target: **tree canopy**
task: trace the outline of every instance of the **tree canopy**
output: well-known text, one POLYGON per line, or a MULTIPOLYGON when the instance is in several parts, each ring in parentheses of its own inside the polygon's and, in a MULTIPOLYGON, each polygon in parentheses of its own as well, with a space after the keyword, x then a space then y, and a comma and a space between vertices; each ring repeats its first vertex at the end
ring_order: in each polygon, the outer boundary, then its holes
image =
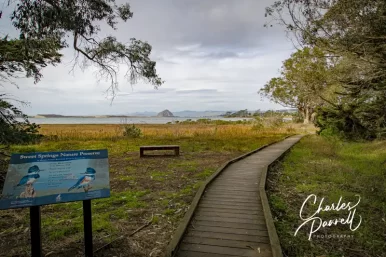
POLYGON ((302 0, 285 0, 276 2, 266 9, 266 15, 285 27, 295 37, 298 46, 317 47, 323 50, 330 58, 335 60, 337 68, 329 79, 340 85, 336 91, 335 102, 327 102, 318 110, 319 116, 317 124, 322 130, 335 130, 351 137, 373 138, 386 136, 386 115, 384 103, 386 99, 386 2, 382 0, 318 0, 314 1, 302 0))
POLYGON ((309 48, 307 47, 292 54, 290 58, 284 61, 282 67, 280 76, 271 79, 259 92, 262 96, 267 97, 274 102, 287 107, 297 108, 302 114, 304 119, 304 123, 308 123, 310 120, 315 108, 323 103, 323 97, 326 97, 329 91, 328 78, 328 67, 327 60, 324 53, 319 48, 309 48))
POLYGON ((41 77, 41 68, 60 62, 61 55, 58 51, 64 48, 71 47, 77 52, 76 61, 85 68, 92 64, 98 68, 99 79, 108 79, 110 83, 109 91, 113 96, 118 86, 117 77, 119 65, 127 66, 125 76, 131 83, 135 83, 138 79, 143 79, 157 87, 163 84, 155 69, 156 63, 150 59, 152 47, 148 43, 132 38, 129 44, 120 43, 115 36, 100 38, 101 26, 107 26, 115 30, 119 21, 124 22, 133 17, 129 4, 117 5, 115 0, 24 0, 15 2, 16 6, 11 16, 12 24, 19 33, 19 38, 10 40, 3 39, 1 44, 6 47, 1 48, 1 67, 2 77, 8 76, 16 71, 25 71, 27 76, 33 76, 37 82, 41 77), (19 51, 18 59, 4 58, 4 56, 11 56, 12 51, 19 51))
MULTIPOLYGON (((130 83, 135 83, 139 79, 149 82, 156 87, 160 86, 163 82, 156 72, 156 63, 150 59, 152 47, 146 42, 132 38, 128 44, 123 43, 113 36, 101 37, 100 33, 103 26, 116 30, 118 22, 125 22, 134 16, 128 3, 118 5, 115 0, 16 0, 8 3, 8 8, 14 8, 10 18, 13 26, 20 35, 16 38, 10 38, 6 36, 0 39, 0 85, 18 84, 12 79, 23 76, 32 77, 36 84, 42 77, 42 69, 50 65, 57 65, 62 59, 61 49, 72 47, 76 54, 74 65, 79 63, 83 69, 93 65, 98 69, 98 79, 106 79, 111 83, 107 91, 114 98, 118 85, 118 72, 121 65, 126 68, 125 76, 130 83)), ((29 123, 27 117, 7 99, 5 94, 0 94, 0 144, 18 143, 27 142, 39 138, 36 134, 38 126, 29 123), (15 118, 20 117, 21 121, 15 118)))

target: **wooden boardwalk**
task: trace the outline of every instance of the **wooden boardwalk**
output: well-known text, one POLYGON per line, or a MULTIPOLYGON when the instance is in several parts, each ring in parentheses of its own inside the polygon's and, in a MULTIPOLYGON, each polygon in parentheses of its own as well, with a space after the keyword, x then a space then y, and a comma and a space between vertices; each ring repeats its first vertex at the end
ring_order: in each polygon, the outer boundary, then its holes
POLYGON ((263 205, 259 189, 260 178, 265 171, 266 167, 278 158, 293 145, 300 140, 301 136, 294 136, 269 146, 245 158, 230 165, 224 170, 210 183, 202 196, 194 213, 194 215, 184 235, 174 256, 183 257, 213 257, 250 256, 273 257, 272 243, 267 227, 266 216, 263 210, 263 205))

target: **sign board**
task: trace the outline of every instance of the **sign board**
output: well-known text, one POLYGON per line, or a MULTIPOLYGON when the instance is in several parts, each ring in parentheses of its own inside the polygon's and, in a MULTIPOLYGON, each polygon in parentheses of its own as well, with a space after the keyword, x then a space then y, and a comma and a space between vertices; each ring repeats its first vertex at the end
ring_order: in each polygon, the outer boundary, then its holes
POLYGON ((107 150, 86 150, 82 151, 44 152, 37 153, 12 154, 9 167, 0 199, 0 209, 6 209, 35 206, 75 201, 88 200, 98 198, 105 198, 110 196, 109 175, 108 154, 107 150))

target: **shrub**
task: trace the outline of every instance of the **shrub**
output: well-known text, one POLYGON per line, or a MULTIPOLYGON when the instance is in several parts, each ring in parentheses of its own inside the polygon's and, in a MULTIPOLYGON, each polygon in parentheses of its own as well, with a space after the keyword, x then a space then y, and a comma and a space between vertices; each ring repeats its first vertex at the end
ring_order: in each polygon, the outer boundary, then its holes
POLYGON ((39 126, 34 123, 30 123, 28 119, 27 115, 23 114, 19 109, 12 104, 2 99, 1 98, 5 95, 0 94, 0 144, 8 145, 11 144, 20 144, 31 143, 36 142, 42 138, 42 135, 39 134, 39 126))
POLYGON ((135 126, 134 124, 130 125, 127 124, 123 126, 124 130, 123 132, 123 136, 130 138, 137 138, 141 136, 142 134, 142 133, 141 129, 135 126))

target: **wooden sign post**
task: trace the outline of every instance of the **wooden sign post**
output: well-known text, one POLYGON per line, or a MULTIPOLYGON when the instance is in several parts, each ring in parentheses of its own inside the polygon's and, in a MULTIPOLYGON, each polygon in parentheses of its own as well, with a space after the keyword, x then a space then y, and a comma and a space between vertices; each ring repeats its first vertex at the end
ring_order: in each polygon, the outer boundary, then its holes
POLYGON ((83 207, 84 227, 84 231, 85 251, 85 257, 93 257, 93 245, 92 226, 92 217, 91 204, 91 200, 84 200, 83 203, 83 207))
POLYGON ((31 207, 30 208, 30 226, 31 246, 31 256, 34 257, 42 257, 42 251, 41 230, 41 223, 40 206, 33 206, 31 207))

